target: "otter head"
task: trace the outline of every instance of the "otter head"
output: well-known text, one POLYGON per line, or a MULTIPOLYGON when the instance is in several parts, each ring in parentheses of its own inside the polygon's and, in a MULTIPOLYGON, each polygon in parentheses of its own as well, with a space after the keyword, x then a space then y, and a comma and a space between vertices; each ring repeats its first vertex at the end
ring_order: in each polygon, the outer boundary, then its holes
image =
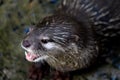
POLYGON ((66 17, 52 17, 54 16, 46 18, 45 19, 33 28, 31 28, 27 35, 22 42, 22 48, 25 49, 25 53, 26 57, 27 60, 33 62, 39 62, 44 60, 45 61, 51 66, 59 70, 64 71, 69 71, 74 70, 85 67, 86 66, 90 64, 88 63, 92 61, 91 60, 96 52, 96 48, 92 46, 96 44, 95 43, 91 31, 89 34, 89 27, 87 30, 84 26, 83 28, 84 25, 82 25, 73 21, 73 20, 65 18, 66 17), (90 39, 90 43, 89 41, 90 39))

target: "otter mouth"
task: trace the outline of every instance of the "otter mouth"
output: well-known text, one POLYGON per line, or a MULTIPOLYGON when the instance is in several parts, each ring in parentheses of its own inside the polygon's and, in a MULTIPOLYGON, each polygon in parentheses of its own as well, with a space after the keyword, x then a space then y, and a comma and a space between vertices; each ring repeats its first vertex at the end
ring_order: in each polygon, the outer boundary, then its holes
POLYGON ((44 59, 48 57, 46 55, 42 55, 33 53, 31 53, 27 51, 25 51, 25 55, 27 60, 31 62, 39 62, 39 61, 44 59))

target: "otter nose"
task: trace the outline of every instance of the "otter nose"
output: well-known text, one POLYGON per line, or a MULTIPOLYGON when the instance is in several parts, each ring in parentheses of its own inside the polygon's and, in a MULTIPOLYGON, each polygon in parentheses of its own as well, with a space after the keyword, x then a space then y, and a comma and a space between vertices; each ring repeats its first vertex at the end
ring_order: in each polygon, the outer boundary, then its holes
POLYGON ((24 40, 23 42, 23 46, 26 47, 26 48, 31 46, 30 42, 28 40, 24 40))

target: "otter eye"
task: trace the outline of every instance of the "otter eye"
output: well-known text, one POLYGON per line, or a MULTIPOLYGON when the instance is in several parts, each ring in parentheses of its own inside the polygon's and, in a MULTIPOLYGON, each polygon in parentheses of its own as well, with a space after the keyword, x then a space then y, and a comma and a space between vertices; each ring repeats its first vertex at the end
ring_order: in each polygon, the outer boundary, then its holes
POLYGON ((49 42, 54 42, 54 40, 50 39, 41 39, 41 42, 45 44, 49 42))
POLYGON ((49 40, 47 39, 42 39, 41 42, 45 44, 49 42, 49 40))

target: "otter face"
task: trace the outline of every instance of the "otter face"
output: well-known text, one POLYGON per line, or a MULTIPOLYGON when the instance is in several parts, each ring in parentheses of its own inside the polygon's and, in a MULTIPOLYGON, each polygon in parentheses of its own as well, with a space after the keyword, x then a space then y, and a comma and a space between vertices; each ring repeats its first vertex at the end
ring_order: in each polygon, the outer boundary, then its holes
POLYGON ((94 58, 96 58, 97 53, 96 46, 96 42, 93 35, 92 29, 89 25, 89 24, 78 23, 64 17, 60 18, 54 17, 56 18, 51 17, 49 21, 48 18, 46 20, 39 24, 35 27, 31 29, 24 39, 21 44, 22 48, 26 50, 25 51, 26 59, 31 62, 39 62, 43 60, 47 62, 51 67, 53 67, 58 70, 63 71, 70 71, 78 69, 87 67, 88 66, 92 63, 94 58), (48 22, 50 23, 47 23, 48 22))
POLYGON ((71 35, 72 31, 70 27, 64 27, 65 25, 61 27, 59 26, 52 26, 48 27, 36 28, 38 27, 34 28, 30 29, 30 30, 27 34, 27 35, 23 41, 22 41, 21 45, 24 50, 25 48, 25 55, 27 60, 31 62, 38 62, 42 60, 46 60, 49 56, 54 56, 58 55, 58 52, 64 52, 67 47, 68 47, 69 43, 69 39, 71 35))

